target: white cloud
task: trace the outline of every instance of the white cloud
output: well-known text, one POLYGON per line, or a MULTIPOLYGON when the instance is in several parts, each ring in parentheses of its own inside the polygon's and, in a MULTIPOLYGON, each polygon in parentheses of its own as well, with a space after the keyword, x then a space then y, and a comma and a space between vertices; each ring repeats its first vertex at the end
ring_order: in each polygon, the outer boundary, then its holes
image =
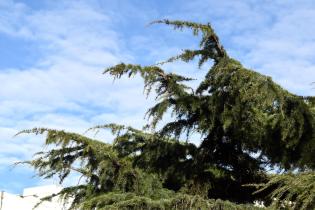
POLYGON ((242 62, 245 66, 271 76, 280 84, 294 93, 305 95, 314 95, 314 90, 310 84, 315 79, 315 42, 314 38, 315 24, 315 8, 314 1, 310 0, 294 1, 264 1, 257 3, 257 1, 216 1, 212 0, 206 1, 199 0, 183 4, 183 9, 169 16, 172 18, 178 18, 189 15, 190 20, 205 22, 211 22, 214 27, 220 36, 221 40, 231 55, 242 62))
POLYGON ((12 2, 0 5, 1 16, 0 31, 6 35, 29 40, 37 44, 42 52, 40 62, 30 68, 20 69, 1 69, 0 74, 0 82, 2 87, 0 91, 0 115, 1 147, 0 152, 1 156, 0 167, 5 168, 10 166, 14 161, 29 159, 33 153, 39 151, 43 142, 43 138, 31 136, 23 136, 12 139, 13 135, 20 130, 35 127, 47 127, 67 130, 81 133, 102 120, 109 123, 113 118, 118 123, 123 123, 122 118, 126 116, 132 122, 130 116, 141 116, 147 104, 142 93, 142 82, 139 78, 134 80, 124 79, 114 84, 112 78, 102 75, 103 68, 117 63, 122 60, 127 61, 132 59, 120 44, 119 37, 115 31, 111 29, 111 19, 92 5, 80 2, 68 3, 55 8, 42 10, 33 10, 22 4, 12 2), (111 112, 111 116, 106 116, 106 112, 111 112), (5 9, 8 13, 2 13, 5 9))
POLYGON ((20 3, 13 2, 12 0, 7 0, 5 1, 1 1, 0 4, 0 12, 1 10, 0 17, 0 31, 1 33, 5 33, 12 36, 30 36, 30 32, 27 28, 23 27, 24 20, 23 19, 24 15, 28 12, 28 9, 24 4, 20 3))

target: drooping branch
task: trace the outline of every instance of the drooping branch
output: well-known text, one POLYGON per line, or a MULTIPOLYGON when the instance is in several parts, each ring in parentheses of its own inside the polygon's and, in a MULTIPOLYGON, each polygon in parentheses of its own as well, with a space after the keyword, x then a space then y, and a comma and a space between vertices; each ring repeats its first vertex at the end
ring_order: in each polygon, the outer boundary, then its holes
POLYGON ((200 24, 192 22, 184 21, 173 21, 167 20, 162 20, 154 21, 150 24, 164 24, 173 26, 175 30, 176 29, 183 30, 184 28, 188 28, 192 30, 194 35, 199 35, 199 33, 202 33, 202 37, 199 44, 201 49, 199 50, 186 50, 181 54, 177 56, 170 58, 165 62, 171 62, 178 59, 188 62, 200 54, 201 57, 199 61, 199 67, 209 59, 213 59, 217 63, 220 59, 228 56, 227 53, 219 41, 218 37, 212 28, 210 23, 206 24, 200 24))
POLYGON ((287 207, 288 209, 297 210, 306 210, 315 208, 315 174, 311 172, 306 172, 297 174, 290 173, 279 175, 271 175, 270 179, 267 184, 262 185, 258 185, 260 184, 255 185, 258 189, 254 194, 266 194, 272 200, 274 204, 277 209, 283 206, 287 207))
POLYGON ((139 65, 127 64, 122 63, 109 68, 107 68, 104 72, 105 75, 107 73, 111 75, 116 79, 117 77, 118 79, 122 76, 126 74, 130 77, 139 73, 144 80, 145 85, 144 90, 148 95, 155 84, 155 91, 158 97, 167 97, 171 95, 179 96, 188 94, 187 91, 190 88, 180 82, 189 81, 193 79, 185 77, 171 73, 166 73, 160 68, 156 66, 145 66, 143 67, 139 65))

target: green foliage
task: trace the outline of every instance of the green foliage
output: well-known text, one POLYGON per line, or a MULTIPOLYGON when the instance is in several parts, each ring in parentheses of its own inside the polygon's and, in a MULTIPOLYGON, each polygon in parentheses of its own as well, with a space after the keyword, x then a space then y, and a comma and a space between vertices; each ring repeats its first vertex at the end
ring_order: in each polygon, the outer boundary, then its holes
MULTIPOLYGON (((312 184, 306 185, 302 182, 310 183, 314 180, 315 156, 314 130, 315 126, 315 97, 304 97, 292 94, 273 82, 271 78, 245 68, 237 61, 229 57, 211 26, 188 22, 163 20, 152 22, 171 25, 176 29, 190 28, 195 36, 201 34, 200 49, 194 50, 186 50, 180 55, 170 58, 166 62, 180 60, 188 62, 199 56, 199 67, 207 61, 212 59, 213 65, 195 90, 187 85, 191 79, 172 73, 168 73, 159 66, 144 66, 122 63, 106 69, 104 73, 118 79, 125 75, 129 77, 137 75, 144 79, 144 90, 147 95, 154 91, 156 96, 156 104, 147 111, 148 124, 143 131, 121 125, 111 124, 97 126, 88 130, 110 129, 115 136, 111 145, 78 134, 46 129, 37 129, 22 131, 24 133, 47 134, 46 145, 51 145, 52 149, 37 154, 32 161, 25 161, 38 171, 38 175, 47 178, 58 175, 61 183, 73 172, 81 175, 83 181, 76 186, 68 187, 57 194, 66 199, 73 199, 71 208, 96 209, 254 209, 253 205, 244 205, 256 199, 268 201, 275 198, 274 206, 285 205, 287 200, 294 201, 294 209, 301 208, 307 209, 314 206, 314 190, 312 184), (270 177, 266 172, 266 167, 278 167, 286 171, 295 170, 311 172, 295 175, 277 175, 270 177), (163 117, 171 112, 173 120, 161 125, 161 129, 156 129, 163 117), (201 145, 189 143, 195 132, 201 136, 201 145), (256 183, 262 183, 257 193, 256 183), (295 180, 301 180, 294 183, 294 190, 290 184, 295 180), (181 140, 185 134, 187 140, 181 140), (230 202, 243 203, 238 205, 230 202)), ((53 197, 49 196, 43 200, 53 197)))
POLYGON ((210 24, 205 25, 191 22, 183 21, 158 20, 151 23, 152 24, 160 23, 168 25, 172 25, 176 29, 182 30, 185 28, 191 29, 193 31, 193 35, 197 36, 200 32, 202 35, 201 40, 199 44, 200 49, 196 50, 186 50, 181 54, 177 56, 170 58, 166 62, 172 62, 179 59, 183 61, 188 62, 192 60, 197 56, 201 57, 199 61, 199 67, 207 61, 207 60, 212 59, 216 62, 218 62, 220 58, 228 56, 222 45, 220 44, 218 36, 215 33, 210 24))
POLYGON ((275 175, 271 176, 270 180, 264 185, 259 187, 259 190, 256 191, 257 194, 262 193, 267 194, 270 199, 273 203, 274 208, 278 209, 282 209, 303 210, 315 209, 315 174, 312 172, 306 172, 297 174, 290 173, 279 175, 275 175))

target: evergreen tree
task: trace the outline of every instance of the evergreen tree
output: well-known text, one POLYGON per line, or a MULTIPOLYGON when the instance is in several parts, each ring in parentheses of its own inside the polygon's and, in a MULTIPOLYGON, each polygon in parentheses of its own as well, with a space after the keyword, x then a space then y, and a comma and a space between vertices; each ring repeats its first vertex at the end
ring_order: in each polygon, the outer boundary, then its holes
MULTIPOLYGON (((41 128, 26 130, 19 133, 46 134, 46 145, 52 145, 52 149, 37 153, 33 160, 25 161, 38 171, 38 175, 47 179, 57 175, 62 183, 72 172, 79 173, 84 179, 84 183, 64 188, 58 195, 73 202, 71 208, 94 209, 256 209, 250 204, 255 200, 263 200, 273 208, 311 209, 315 207, 314 175, 315 161, 315 141, 314 137, 315 119, 314 98, 292 94, 273 82, 271 78, 245 68, 237 61, 229 56, 210 24, 199 24, 190 22, 162 20, 154 22, 170 25, 179 30, 191 29, 194 35, 201 37, 200 48, 195 50, 184 50, 182 54, 171 58, 159 65, 145 66, 122 63, 106 69, 104 73, 118 79, 125 75, 129 77, 140 75, 144 81, 144 88, 147 94, 156 93, 156 104, 147 111, 148 123, 142 131, 121 125, 111 124, 97 126, 89 130, 110 129, 115 137, 110 145, 75 133, 41 128), (194 89, 187 85, 191 79, 177 74, 165 72, 162 68, 162 64, 179 60, 189 62, 199 58, 199 67, 210 60, 213 64, 198 87, 194 89), (169 111, 174 115, 173 120, 162 125, 162 129, 157 129, 157 125, 169 111), (268 175, 265 167, 278 167, 286 172, 281 175, 268 175), (191 142, 195 132, 201 136, 201 144, 197 146, 191 142), (298 171, 295 175, 289 172, 298 171)), ((47 200, 56 194, 42 199, 47 200)))

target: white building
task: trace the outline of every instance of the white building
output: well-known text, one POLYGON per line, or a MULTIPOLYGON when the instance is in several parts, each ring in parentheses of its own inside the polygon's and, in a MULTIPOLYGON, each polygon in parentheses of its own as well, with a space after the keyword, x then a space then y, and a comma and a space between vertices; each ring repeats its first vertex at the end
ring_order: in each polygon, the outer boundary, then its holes
MULTIPOLYGON (((50 185, 48 186, 44 186, 28 188, 25 188, 22 195, 16 195, 1 191, 0 198, 0 210, 32 210, 35 205, 41 200, 39 199, 49 195, 60 192, 62 188, 62 187, 54 185, 50 185)), ((55 198, 51 200, 53 201, 47 201, 42 203, 36 210, 63 210, 67 209, 63 204, 58 198, 55 198)))

